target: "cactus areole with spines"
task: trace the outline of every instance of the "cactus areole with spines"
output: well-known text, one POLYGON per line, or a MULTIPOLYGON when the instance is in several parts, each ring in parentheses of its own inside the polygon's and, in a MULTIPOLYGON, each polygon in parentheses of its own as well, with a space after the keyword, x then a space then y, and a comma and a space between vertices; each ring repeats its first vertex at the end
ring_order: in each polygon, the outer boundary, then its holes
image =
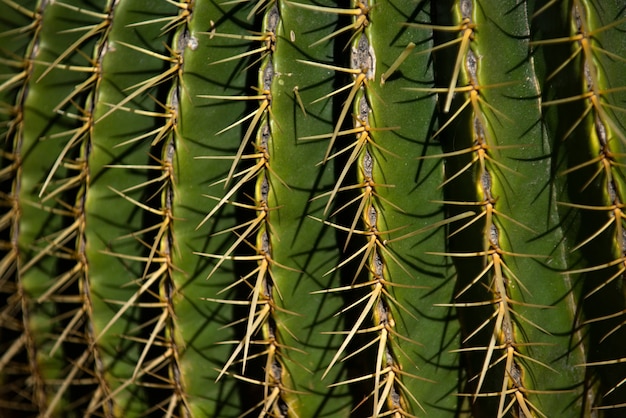
POLYGON ((446 417, 623 417, 626 413, 626 107, 626 3, 622 0, 246 0, 0 0, 0 417, 446 417))

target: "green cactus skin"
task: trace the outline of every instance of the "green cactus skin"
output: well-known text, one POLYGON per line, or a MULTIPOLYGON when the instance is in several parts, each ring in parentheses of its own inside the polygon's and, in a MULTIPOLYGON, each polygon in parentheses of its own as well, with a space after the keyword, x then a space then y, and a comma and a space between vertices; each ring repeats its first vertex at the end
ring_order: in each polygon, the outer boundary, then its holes
MULTIPOLYGON (((571 389, 584 380, 584 372, 575 366, 585 361, 583 353, 569 346, 570 330, 575 319, 568 293, 571 287, 570 278, 553 270, 566 268, 559 260, 563 255, 552 244, 562 239, 550 189, 546 184, 531 180, 541 171, 546 178, 550 172, 549 160, 543 157, 551 151, 539 124, 541 107, 537 80, 525 75, 534 73, 532 60, 527 59, 528 47, 512 38, 526 36, 531 24, 526 10, 507 11, 494 5, 490 9, 462 1, 453 4, 458 16, 451 23, 469 31, 467 48, 459 47, 463 54, 457 86, 472 86, 469 92, 452 101, 450 124, 440 133, 450 163, 447 168, 450 188, 446 189, 446 200, 454 213, 460 203, 476 208, 477 216, 450 240, 451 250, 448 254, 457 260, 458 279, 456 292, 464 342, 463 349, 474 365, 469 374, 479 376, 464 389, 465 395, 474 399, 472 409, 481 415, 496 410, 499 417, 509 408, 528 416, 540 412, 548 416, 564 415, 563 405, 581 405, 581 388, 571 389), (537 295, 529 283, 540 278, 550 281, 537 295), (554 308, 564 313, 559 320, 546 323, 543 319, 554 308), (496 33, 507 27, 511 37, 495 44, 496 33), (506 51, 506 60, 484 52, 498 48, 506 51), (513 97, 524 102, 520 105, 506 106, 513 97), (514 109, 515 113, 510 116, 503 109, 514 109), (511 62, 522 63, 512 69, 511 62)), ((435 56, 443 60, 458 60, 458 55, 444 50, 435 56)), ((447 99, 448 92, 443 92, 441 100, 447 99)))
MULTIPOLYGON (((577 250, 569 263, 569 274, 580 274, 582 290, 584 319, 579 319, 582 324, 589 324, 587 366, 599 376, 598 390, 607 413, 617 405, 624 406, 622 382, 625 370, 619 359, 623 358, 619 341, 624 338, 621 315, 624 310, 623 290, 619 280, 623 270, 623 248, 621 203, 623 199, 623 178, 619 161, 624 151, 624 130, 619 108, 616 103, 623 100, 624 93, 615 80, 617 67, 616 54, 623 54, 624 45, 615 43, 605 32, 613 25, 611 16, 615 16, 621 6, 617 3, 608 4, 599 11, 592 2, 572 2, 570 8, 558 7, 545 17, 554 16, 562 23, 554 27, 553 39, 577 36, 580 42, 567 41, 568 66, 554 65, 561 52, 545 59, 546 71, 554 76, 545 82, 544 104, 548 123, 560 145, 559 155, 563 165, 559 167, 563 193, 557 198, 562 202, 562 211, 569 215, 573 208, 580 209, 578 221, 581 225, 579 229, 568 231, 577 250), (563 86, 572 82, 573 90, 567 91, 563 86)), ((554 45, 543 43, 546 56, 554 52, 561 43, 554 45)))
POLYGON ((335 417, 390 416, 475 417, 620 417, 626 407, 626 350, 624 346, 624 184, 626 72, 625 11, 622 1, 577 0, 322 1, 219 2, 204 0, 0 0, 0 117, 2 140, 0 176, 0 416, 335 417))

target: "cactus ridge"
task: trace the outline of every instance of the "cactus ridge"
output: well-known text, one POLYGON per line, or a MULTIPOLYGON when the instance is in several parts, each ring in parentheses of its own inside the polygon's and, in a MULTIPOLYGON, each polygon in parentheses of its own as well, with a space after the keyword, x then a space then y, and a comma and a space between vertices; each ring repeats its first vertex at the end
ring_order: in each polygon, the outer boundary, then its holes
POLYGON ((621 1, 573 0, 443 0, 419 2, 376 0, 327 1, 83 0, 0 0, 0 181, 0 416, 221 416, 323 417, 328 416, 547 417, 571 414, 583 417, 618 417, 626 406, 623 278, 626 267, 624 188, 625 12, 621 1))
MULTIPOLYGON (((560 174, 570 177, 589 176, 580 190, 585 190, 594 182, 600 183, 600 195, 592 202, 585 199, 579 202, 573 201, 569 205, 576 205, 585 211, 606 211, 606 219, 593 233, 589 233, 573 248, 581 249, 594 242, 605 233, 611 242, 606 261, 601 264, 591 263, 590 267, 572 270, 577 273, 591 273, 603 270, 602 278, 589 286, 584 295, 585 300, 590 300, 614 281, 623 271, 622 265, 616 272, 614 267, 623 263, 624 259, 622 211, 622 176, 620 164, 614 164, 614 156, 622 152, 625 139, 623 126, 616 121, 616 112, 623 110, 614 104, 612 97, 621 88, 612 86, 608 83, 610 68, 602 63, 607 60, 622 60, 602 47, 602 33, 621 23, 622 19, 605 24, 597 16, 594 20, 591 5, 573 1, 570 17, 571 34, 564 42, 571 42, 573 51, 569 59, 563 62, 562 67, 577 61, 582 65, 583 80, 579 94, 547 101, 545 106, 560 105, 573 101, 582 101, 583 110, 563 137, 567 146, 573 142, 569 137, 582 130, 587 137, 587 147, 597 156, 582 162, 578 160, 560 174)), ((612 334, 619 332, 623 321, 619 325, 609 324, 599 326, 598 336, 600 344, 607 343, 612 334)), ((611 396, 625 380, 619 377, 607 377, 602 390, 604 396, 611 396)), ((593 311, 584 322, 599 324, 617 317, 614 312, 599 314, 593 311)), ((587 362, 588 366, 620 362, 618 359, 605 360, 597 362, 587 362)), ((562 76, 558 67, 551 75, 556 78, 562 76)))
MULTIPOLYGON (((493 136, 493 130, 489 127, 495 122, 494 117, 502 120, 504 124, 509 123, 511 119, 491 105, 483 92, 486 86, 482 86, 478 74, 480 70, 477 56, 480 46, 474 46, 475 31, 481 31, 480 15, 474 13, 474 3, 461 1, 458 5, 457 16, 461 19, 458 25, 446 27, 446 31, 454 29, 460 32, 455 40, 444 43, 446 49, 458 43, 459 47, 448 88, 433 89, 429 92, 441 94, 444 103, 443 114, 451 113, 449 118, 434 135, 442 134, 465 111, 464 117, 471 121, 471 127, 467 135, 467 147, 460 146, 455 150, 443 155, 443 159, 462 156, 470 161, 457 171, 450 171, 446 183, 454 181, 465 173, 472 176, 476 193, 474 202, 455 200, 444 200, 444 204, 450 205, 473 206, 478 214, 450 233, 451 237, 475 225, 479 226, 483 232, 483 242, 477 242, 477 251, 448 252, 439 254, 451 257, 477 258, 481 264, 479 272, 475 277, 460 278, 459 291, 454 295, 457 300, 477 284, 487 285, 491 293, 477 300, 443 305, 464 309, 493 305, 493 313, 464 336, 462 352, 485 352, 483 360, 474 377, 477 382, 472 393, 460 394, 475 399, 482 396, 498 398, 497 417, 503 416, 512 408, 518 409, 525 416, 532 416, 532 411, 539 411, 527 397, 527 389, 522 381, 524 370, 519 360, 529 358, 520 352, 520 348, 529 343, 518 340, 515 330, 519 321, 544 331, 541 327, 526 319, 515 311, 515 305, 525 303, 513 299, 508 288, 513 283, 522 289, 528 290, 507 264, 510 257, 529 256, 503 250, 501 242, 501 232, 511 222, 533 233, 535 232, 499 209, 497 185, 504 180, 505 172, 517 174, 498 161, 497 150, 504 147, 502 139, 493 136), (488 373, 502 373, 499 391, 485 388, 488 373), (488 340, 473 342, 478 334, 493 327, 488 340), (455 99, 462 104, 453 106, 453 94, 463 93, 465 99, 455 99), (467 85, 457 86, 459 82, 467 85)), ((487 86, 497 89, 502 87, 501 82, 487 86)), ((550 368, 542 362, 530 359, 540 365, 550 368)))
POLYGON ((235 286, 243 285, 251 290, 245 299, 230 300, 218 299, 206 299, 215 303, 249 305, 243 339, 234 342, 236 347, 219 372, 218 381, 226 374, 261 387, 263 391, 263 400, 252 406, 250 412, 260 408, 263 414, 279 415, 288 413, 289 409, 284 392, 291 390, 283 383, 282 372, 284 366, 280 358, 295 348, 282 343, 281 332, 292 334, 286 326, 278 329, 274 313, 278 310, 291 315, 295 314, 280 307, 274 299, 282 297, 279 282, 274 273, 276 269, 284 269, 296 272, 300 271, 282 264, 273 258, 272 243, 275 239, 271 221, 272 213, 281 207, 273 205, 274 184, 279 183, 289 190, 287 183, 273 170, 271 161, 273 136, 272 87, 274 76, 274 61, 280 59, 274 57, 276 34, 281 21, 278 6, 273 4, 265 8, 261 35, 255 36, 245 36, 230 34, 220 34, 214 30, 210 35, 256 42, 260 42, 261 46, 250 51, 213 62, 212 65, 220 64, 245 57, 255 60, 249 66, 259 63, 258 76, 258 85, 252 88, 260 94, 249 96, 232 96, 198 95, 199 98, 223 100, 251 100, 259 104, 251 113, 216 133, 218 135, 248 121, 244 136, 225 178, 217 183, 223 183, 226 190, 233 178, 240 178, 219 201, 197 227, 203 226, 226 203, 245 210, 253 210, 255 214, 247 221, 213 234, 234 233, 237 237, 231 246, 221 254, 200 254, 219 260, 212 269, 208 277, 215 273, 226 259, 238 261, 255 261, 256 266, 236 282, 222 289, 219 294, 235 286), (265 372, 259 379, 252 379, 246 375, 247 363, 253 359, 262 359, 265 372), (238 190, 254 189, 253 204, 229 201, 230 197, 236 197, 238 190), (239 255, 235 252, 243 243, 253 251, 251 255, 239 255), (241 363, 241 372, 228 372, 232 365, 241 363), (244 154, 249 148, 254 137, 254 154, 244 154), (243 165, 249 159, 253 164, 243 165), (240 166, 242 171, 235 172, 240 166))

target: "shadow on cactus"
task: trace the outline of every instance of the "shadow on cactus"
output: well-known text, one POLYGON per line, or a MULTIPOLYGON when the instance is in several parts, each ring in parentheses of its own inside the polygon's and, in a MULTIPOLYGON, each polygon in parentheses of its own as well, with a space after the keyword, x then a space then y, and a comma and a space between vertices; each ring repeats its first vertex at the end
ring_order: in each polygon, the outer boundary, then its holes
POLYGON ((312 2, 306 1, 104 0, 0 1, 0 113, 2 138, 0 299, 0 416, 385 417, 621 417, 626 407, 625 292, 624 185, 626 72, 626 9, 617 2, 584 0, 500 1, 481 0, 312 2))

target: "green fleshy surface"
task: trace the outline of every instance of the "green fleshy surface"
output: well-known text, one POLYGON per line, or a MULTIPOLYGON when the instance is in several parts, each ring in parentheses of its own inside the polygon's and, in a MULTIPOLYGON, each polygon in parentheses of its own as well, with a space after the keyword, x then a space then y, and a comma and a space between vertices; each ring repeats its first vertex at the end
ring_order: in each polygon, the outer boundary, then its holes
MULTIPOLYGON (((88 259, 94 333, 107 380, 105 394, 111 393, 111 399, 104 399, 105 406, 111 404, 114 415, 135 416, 142 414, 150 408, 146 403, 151 392, 143 387, 150 378, 144 374, 131 381, 143 344, 137 345, 132 338, 147 339, 151 328, 144 325, 149 319, 150 309, 141 309, 134 302, 118 319, 113 319, 125 302, 136 295, 141 285, 146 282, 144 275, 145 263, 140 260, 124 258, 124 255, 144 257, 149 256, 149 249, 133 236, 127 237, 161 221, 116 193, 145 182, 154 175, 154 171, 140 168, 132 169, 109 166, 144 165, 155 164, 150 155, 158 151, 150 148, 150 138, 124 145, 119 144, 157 127, 163 120, 120 109, 110 112, 111 106, 122 102, 136 89, 135 85, 165 72, 171 66, 163 61, 121 43, 129 44, 165 55, 164 39, 157 24, 134 26, 131 31, 127 25, 146 20, 145 10, 151 10, 151 18, 172 15, 178 11, 169 4, 135 0, 116 3, 115 16, 108 40, 107 49, 102 58, 102 77, 99 82, 94 109, 94 124, 90 146, 87 152, 90 175, 85 204, 87 230, 85 253, 88 259), (112 319, 113 325, 103 332, 112 319)), ((161 111, 154 98, 159 96, 159 86, 150 88, 124 105, 129 109, 161 111)), ((150 200, 150 190, 139 188, 124 193, 127 197, 157 208, 159 200, 150 200)), ((135 302, 157 302, 146 290, 135 302)), ((139 237, 149 239, 149 235, 139 237)))
MULTIPOLYGON (((593 0, 504 2, 499 0, 371 1, 364 33, 376 58, 376 72, 359 91, 343 90, 356 76, 312 63, 347 67, 359 39, 348 26, 359 17, 322 8, 355 9, 358 1, 328 2, 249 2, 121 0, 111 1, 64 0, 44 3, 40 32, 13 33, 0 49, 0 85, 23 69, 14 64, 33 51, 32 76, 0 89, 0 138, 4 138, 0 200, 6 220, 1 224, 0 305, 0 416, 13 407, 51 416, 220 416, 358 417, 372 415, 379 331, 365 331, 386 318, 374 303, 362 316, 361 330, 345 348, 341 346, 365 306, 371 286, 334 292, 339 287, 374 279, 375 260, 360 253, 346 265, 340 264, 363 248, 368 237, 356 232, 369 228, 358 208, 362 186, 338 192, 325 213, 329 194, 342 174, 358 135, 340 135, 328 151, 329 138, 301 139, 353 128, 362 96, 368 100, 374 191, 386 292, 382 299, 388 311, 390 361, 401 372, 392 394, 380 407, 387 413, 398 401, 411 416, 497 416, 505 374, 504 326, 494 330, 498 279, 493 269, 476 281, 491 258, 475 255, 490 245, 485 215, 460 232, 454 232, 484 212, 485 167, 496 212, 493 219, 506 270, 504 284, 514 325, 510 337, 523 390, 515 400, 511 386, 504 400, 514 406, 502 416, 520 416, 517 405, 522 397, 545 416, 620 417, 626 400, 624 357, 623 222, 620 218, 625 187, 623 174, 625 77, 624 8, 622 0, 593 0), (457 91, 446 113, 447 92, 427 89, 449 86, 460 43, 433 50, 461 33, 429 25, 460 25, 462 8, 471 7, 474 28, 469 45, 477 60, 478 109, 488 144, 486 165, 480 168, 478 151, 450 154, 473 146, 481 132, 472 104, 456 114, 470 93, 457 91), (249 322, 256 270, 265 260, 247 259, 269 248, 270 265, 255 313, 271 303, 270 317, 259 326, 247 353, 239 348, 249 322), (99 18, 63 6, 75 5, 85 12, 113 8, 111 29, 80 45, 81 52, 57 58, 99 18), (80 110, 93 111, 94 124, 67 153, 42 197, 39 192, 70 136, 52 136, 81 126, 80 110), (541 41, 575 36, 574 5, 585 12, 581 22, 592 30, 589 59, 569 39, 545 45, 541 41), (268 27, 267 16, 275 5, 281 13, 275 45, 255 38, 268 27), (88 175, 69 190, 44 200, 79 170, 68 164, 86 161, 88 175), (266 99, 232 101, 228 97, 257 96, 269 86, 271 103, 254 127, 251 116, 266 99), (93 74, 66 65, 87 66, 101 59, 101 74, 70 102, 66 99, 93 74), (246 179, 246 170, 259 162, 265 123, 269 125, 268 164, 246 179), (411 41, 417 47, 381 86, 381 77, 411 41), (225 181, 245 134, 249 140, 227 186, 225 181), (247 231, 265 198, 269 217, 247 231), (593 84, 602 110, 589 107, 588 84, 593 84), (486 349, 494 335, 498 341, 485 372, 486 349), (168 55, 180 51, 182 67, 153 54, 168 55), (449 225, 443 223, 466 210, 477 214, 449 225), (156 132, 172 121, 172 129, 155 142, 156 132), (140 82, 169 75, 145 90, 140 82), (18 263, 10 261, 13 243, 20 248, 18 263), (175 120, 162 117, 163 104, 172 109, 175 120), (268 363, 267 349, 276 350, 277 363, 268 363), (51 357, 50 351, 65 330, 64 341, 51 357), (61 65, 37 79, 55 59, 61 65), (273 67, 271 82, 263 79, 270 62, 273 67), (484 372, 479 397, 471 396, 484 372), (25 345, 16 339, 26 323, 25 345), (57 288, 75 266, 80 271, 57 288), (348 245, 344 247, 353 220, 356 226, 348 245), (269 178, 269 194, 264 193, 263 176, 269 178), (365 266, 356 278, 355 271, 362 259, 365 266), (269 44, 272 51, 252 52, 269 44), (53 110, 63 100, 63 114, 53 110), (579 97, 559 104, 550 101, 579 97)), ((27 18, 0 0, 0 34, 28 24, 27 18)), ((340 186, 356 185, 364 180, 364 150, 360 151, 340 186)), ((456 86, 466 86, 473 73, 462 58, 456 86)), ((19 4, 34 10, 35 0, 19 4)))

